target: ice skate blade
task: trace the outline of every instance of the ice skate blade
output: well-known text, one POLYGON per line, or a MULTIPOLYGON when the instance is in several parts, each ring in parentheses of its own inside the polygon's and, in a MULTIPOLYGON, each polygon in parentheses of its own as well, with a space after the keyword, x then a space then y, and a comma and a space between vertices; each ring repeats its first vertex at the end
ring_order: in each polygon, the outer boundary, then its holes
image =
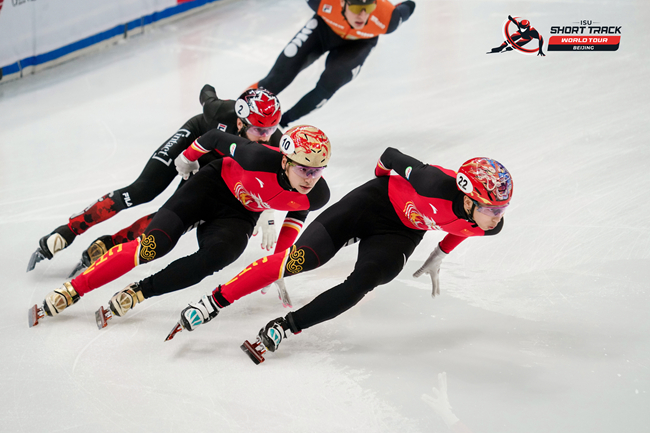
POLYGON ((110 309, 106 309, 102 306, 100 306, 100 307, 95 313, 96 322, 99 330, 104 329, 107 325, 107 321, 111 319, 113 317, 112 313, 110 309))
POLYGON ((249 358, 257 365, 265 361, 265 358, 261 355, 267 351, 262 345, 262 350, 260 351, 257 350, 257 347, 261 346, 261 342, 256 342, 252 344, 247 340, 239 347, 249 356, 249 358))
POLYGON ((168 341, 174 338, 175 334, 182 331, 183 330, 182 326, 180 322, 177 322, 177 324, 175 326, 168 335, 166 339, 163 341, 168 341))
POLYGON ((39 320, 45 316, 44 310, 36 304, 28 310, 28 316, 29 326, 30 328, 37 325, 39 320))
POLYGON ((32 254, 28 263, 27 267, 26 272, 28 272, 32 271, 35 267, 37 263, 45 259, 45 256, 44 256, 39 248, 32 254))
POLYGON ((70 279, 76 276, 77 274, 78 273, 86 268, 82 260, 80 260, 68 277, 70 279))

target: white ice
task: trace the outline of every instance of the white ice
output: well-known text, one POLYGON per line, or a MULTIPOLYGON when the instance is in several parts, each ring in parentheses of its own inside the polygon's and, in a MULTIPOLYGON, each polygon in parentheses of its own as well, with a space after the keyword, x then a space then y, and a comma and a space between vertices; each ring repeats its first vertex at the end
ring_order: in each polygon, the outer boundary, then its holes
MULTIPOLYGON (((92 229, 54 259, 25 274, 26 264, 39 239, 100 196, 133 181, 152 152, 187 119, 201 110, 197 97, 203 84, 212 83, 223 98, 233 98, 266 74, 284 46, 312 15, 304 1, 226 0, 195 15, 150 29, 122 43, 16 81, 0 83, 0 390, 0 430, 10 432, 447 432, 446 423, 420 396, 438 386, 438 373, 446 372, 452 412, 474 433, 519 432, 642 432, 650 425, 650 179, 649 74, 647 20, 650 4, 636 1, 418 1, 414 16, 394 34, 383 36, 356 79, 338 92, 326 106, 302 119, 323 129, 333 141, 333 157, 326 174, 335 201, 372 176, 376 159, 390 145, 429 163, 454 169, 473 156, 489 156, 502 162, 514 174, 514 198, 501 235, 467 240, 445 260, 441 274, 442 296, 432 299, 426 278, 411 277, 443 235, 429 232, 397 280, 374 290, 349 312, 289 339, 261 365, 255 366, 238 347, 266 322, 287 312, 274 294, 252 294, 225 310, 218 319, 193 333, 183 332, 170 342, 163 342, 182 308, 263 255, 256 237, 238 261, 196 286, 147 301, 98 332, 93 312, 126 284, 143 278, 196 249, 195 234, 188 234, 166 258, 140 268, 89 294, 60 316, 28 329, 27 310, 64 281, 85 247, 98 236, 112 233, 162 205, 177 183, 153 202, 123 213, 92 229), (548 52, 545 58, 514 53, 485 55, 503 41, 499 28, 508 14, 524 16, 548 38, 550 27, 586 19, 622 27, 621 45, 617 52, 548 52)), ((320 269, 286 281, 296 308, 344 279, 353 267, 357 247, 349 247, 320 269)), ((325 63, 321 58, 279 96, 287 109, 314 85, 325 63)))

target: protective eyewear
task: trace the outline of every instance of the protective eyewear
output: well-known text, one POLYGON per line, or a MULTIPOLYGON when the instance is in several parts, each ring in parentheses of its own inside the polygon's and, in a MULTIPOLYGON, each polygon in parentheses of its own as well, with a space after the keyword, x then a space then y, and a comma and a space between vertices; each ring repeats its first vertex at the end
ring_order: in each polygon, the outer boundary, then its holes
POLYGON ((478 202, 474 201, 477 211, 485 215, 492 217, 499 217, 503 216, 508 205, 500 206, 481 206, 478 202))
POLYGON ((352 5, 346 2, 347 3, 347 7, 349 11, 356 15, 359 15, 364 9, 368 15, 372 14, 376 8, 377 6, 376 2, 366 5, 360 5, 358 4, 352 5))
POLYGON ((266 127, 250 126, 247 131, 257 136, 266 138, 269 137, 277 130, 278 126, 276 125, 277 126, 270 127, 266 127))
POLYGON ((322 175, 323 171, 325 167, 308 167, 296 164, 291 162, 290 164, 290 168, 294 174, 304 179, 319 179, 322 175))

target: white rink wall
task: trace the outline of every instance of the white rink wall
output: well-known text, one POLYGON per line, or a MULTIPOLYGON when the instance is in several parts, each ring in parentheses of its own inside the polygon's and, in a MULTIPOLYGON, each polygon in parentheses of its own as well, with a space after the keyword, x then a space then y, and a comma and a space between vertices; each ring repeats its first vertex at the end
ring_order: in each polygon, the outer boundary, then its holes
POLYGON ((0 0, 0 64, 5 80, 19 77, 82 54, 90 50, 99 48, 123 38, 136 29, 142 31, 145 26, 186 13, 194 9, 219 0, 15 0, 0 0))

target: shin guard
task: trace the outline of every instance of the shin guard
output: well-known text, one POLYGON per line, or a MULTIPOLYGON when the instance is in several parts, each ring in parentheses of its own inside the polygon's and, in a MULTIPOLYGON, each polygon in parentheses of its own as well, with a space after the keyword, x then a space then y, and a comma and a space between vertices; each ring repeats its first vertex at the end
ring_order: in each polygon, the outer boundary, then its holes
POLYGON ((71 283, 79 295, 82 296, 89 292, 110 282, 125 274, 139 264, 140 239, 122 244, 117 245, 111 249, 96 261, 80 275, 72 280, 71 283))

